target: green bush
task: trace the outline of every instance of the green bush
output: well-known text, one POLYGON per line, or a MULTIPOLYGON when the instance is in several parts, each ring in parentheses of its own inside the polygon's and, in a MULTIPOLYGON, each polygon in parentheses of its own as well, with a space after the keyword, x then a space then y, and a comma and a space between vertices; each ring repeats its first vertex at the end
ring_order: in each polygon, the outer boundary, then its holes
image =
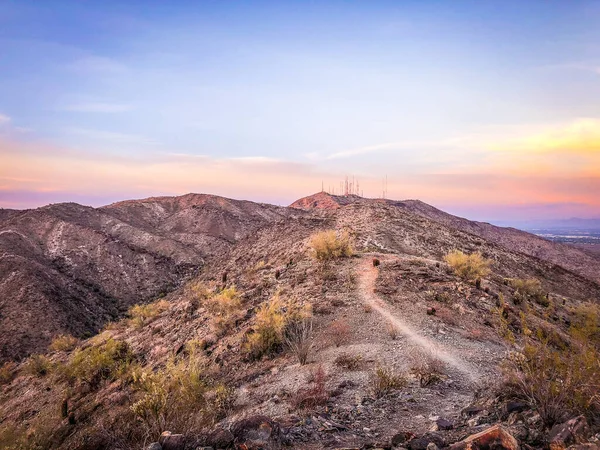
POLYGON ((391 392, 401 389, 407 385, 407 379, 405 375, 395 373, 391 368, 379 367, 371 374, 371 386, 374 394, 377 398, 381 398, 391 392))
POLYGON ((515 304, 519 304, 525 301, 533 301, 545 307, 549 306, 550 302, 542 288, 540 281, 532 278, 530 279, 513 279, 509 280, 509 284, 515 289, 513 296, 513 300, 515 304))
POLYGON ((445 257, 445 261, 452 268, 456 275, 468 281, 474 281, 489 274, 490 270, 489 266, 491 262, 483 257, 479 252, 468 255, 458 250, 450 251, 445 257))
POLYGON ((70 361, 66 366, 65 371, 68 377, 88 384, 93 388, 97 387, 103 380, 113 380, 126 373, 134 360, 134 356, 127 342, 115 340, 111 338, 103 343, 78 350, 74 353, 70 361))
POLYGON ((151 437, 157 439, 161 432, 167 429, 175 429, 184 433, 197 432, 223 418, 232 407, 235 397, 235 390, 223 384, 215 383, 206 375, 201 362, 196 354, 192 354, 188 360, 170 361, 165 368, 156 372, 142 370, 134 374, 132 387, 139 397, 131 406, 131 410, 144 426, 151 437))
POLYGON ((25 364, 24 368, 25 372, 33 376, 42 377, 46 375, 50 372, 52 368, 52 364, 50 360, 44 355, 35 354, 29 357, 25 364))
POLYGON ((50 345, 50 350, 55 351, 70 351, 74 349, 78 344, 78 340, 74 337, 70 335, 63 335, 65 334, 55 337, 50 345))
POLYGON ((524 349, 522 353, 515 354, 505 362, 505 382, 503 386, 503 392, 526 401, 537 411, 547 428, 579 414, 586 415, 592 423, 600 419, 600 374, 599 353, 590 345, 571 346, 567 351, 554 348, 546 343, 531 341, 524 349))
MULTIPOLYGON (((244 349, 247 355, 252 359, 258 359, 266 355, 270 355, 279 351, 283 346, 284 341, 286 337, 286 330, 290 331, 294 325, 309 319, 311 315, 310 308, 300 306, 283 302, 277 293, 271 300, 262 304, 258 309, 256 315, 256 323, 252 332, 247 335, 244 345, 244 349)), ((308 333, 302 343, 303 346, 308 343, 308 333)))
POLYGON ((152 321, 154 319, 161 313, 168 309, 169 303, 165 300, 159 300, 152 303, 141 305, 136 305, 130 308, 128 312, 130 319, 130 323, 137 328, 141 328, 152 321))

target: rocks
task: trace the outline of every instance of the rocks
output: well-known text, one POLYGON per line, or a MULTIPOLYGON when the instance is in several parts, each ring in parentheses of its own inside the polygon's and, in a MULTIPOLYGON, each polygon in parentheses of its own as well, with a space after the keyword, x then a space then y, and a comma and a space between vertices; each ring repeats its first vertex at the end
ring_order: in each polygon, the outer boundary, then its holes
POLYGON ((161 435, 159 439, 159 443, 162 450, 185 450, 186 441, 186 437, 181 434, 173 434, 169 431, 164 431, 161 435))
POLYGON ((451 422, 447 420, 442 418, 438 418, 436 421, 436 425, 438 430, 451 430, 454 428, 454 424, 451 422))
POLYGON ((209 434, 207 439, 207 443, 215 449, 224 449, 229 448, 233 444, 234 440, 234 435, 230 431, 220 428, 218 428, 209 434))
POLYGON ((438 447, 445 447, 446 445, 445 441, 440 433, 430 432, 419 438, 415 438, 409 441, 407 446, 409 450, 429 450, 429 444, 433 443, 438 447))
POLYGON ((416 438, 414 434, 410 432, 399 432, 392 437, 391 443, 393 447, 397 447, 403 444, 404 444, 414 438, 416 438))
POLYGON ((529 409, 529 405, 527 403, 516 401, 509 401, 505 406, 505 410, 507 414, 509 414, 515 412, 521 412, 526 410, 529 409))
POLYGON ((279 424, 266 416, 256 415, 238 421, 231 426, 231 432, 234 437, 234 443, 248 450, 253 449, 267 449, 272 447, 279 443, 281 439, 281 432, 279 424))
POLYGON ((454 444, 449 447, 450 450, 471 450, 480 449, 509 450, 519 450, 519 445, 517 440, 507 431, 501 425, 495 425, 481 432, 468 437, 462 441, 454 444))
POLYGON ((157 442, 156 442, 149 444, 146 448, 146 450, 162 450, 162 446, 157 442))
POLYGON ((555 425, 551 430, 549 434, 550 450, 561 450, 565 449, 572 444, 580 444, 584 442, 589 432, 589 427, 584 416, 579 416, 564 423, 555 425))
POLYGON ((436 309, 433 307, 428 307, 426 311, 427 315, 435 315, 436 313, 436 309))

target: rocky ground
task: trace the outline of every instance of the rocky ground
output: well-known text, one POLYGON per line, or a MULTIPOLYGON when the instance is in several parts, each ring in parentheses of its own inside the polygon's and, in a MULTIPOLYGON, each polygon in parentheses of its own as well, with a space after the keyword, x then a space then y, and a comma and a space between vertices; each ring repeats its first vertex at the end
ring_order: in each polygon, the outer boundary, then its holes
MULTIPOLYGON (((585 301, 600 299, 600 287, 594 278, 573 270, 568 261, 562 266, 511 247, 511 239, 500 242, 431 219, 390 202, 336 201, 335 197, 326 198, 327 208, 320 208, 322 194, 298 203, 308 211, 260 207, 253 211, 263 222, 239 236, 234 219, 220 251, 204 254, 200 272, 164 297, 168 306, 141 326, 118 320, 98 335, 79 344, 83 349, 111 339, 127 342, 140 366, 160 373, 173 359, 184 358, 189 342, 201 343, 203 361, 209 374, 235 388, 235 401, 225 418, 194 434, 175 428, 163 436, 136 433, 140 425, 131 416, 131 406, 139 397, 128 382, 116 379, 91 390, 85 386, 67 384, 57 375, 36 375, 24 370, 27 360, 12 370, 10 381, 3 384, 0 400, 0 437, 21 426, 34 431, 46 426, 49 445, 38 448, 180 450, 190 448, 390 448, 429 449, 440 448, 541 448, 553 441, 556 449, 584 443, 591 449, 599 440, 597 425, 580 419, 569 424, 558 423, 554 430, 546 429, 531 404, 499 396, 500 365, 519 342, 520 323, 518 306, 506 307, 506 319, 498 313, 502 298, 510 299, 515 295, 508 278, 537 278, 551 301, 551 307, 530 303, 527 310, 546 325, 562 333, 571 310, 585 301), (276 295, 294 304, 311 306, 314 327, 307 364, 302 364, 285 348, 257 360, 250 360, 243 349, 248 335, 255 329, 257 309, 276 295), (215 316, 195 295, 197 285, 237 288, 243 302, 234 325, 225 332, 215 327, 215 316), (325 264, 316 263, 309 253, 308 240, 315 232, 330 229, 347 232, 353 240, 355 255, 325 264), (477 284, 458 278, 444 261, 444 255, 455 248, 469 253, 478 251, 491 261, 491 273, 477 284), (376 387, 378 369, 399 378, 399 386, 381 393, 376 387), (435 364, 435 379, 430 383, 421 383, 423 364, 435 364), (507 342, 500 326, 504 319, 513 330, 518 342, 507 342), (60 415, 65 396, 68 400, 67 415, 60 415)), ((126 221, 128 208, 137 208, 135 228, 156 227, 169 216, 169 225, 161 225, 169 239, 190 229, 195 220, 166 200, 158 203, 116 205, 115 220, 126 221)), ((59 366, 73 358, 73 350, 49 353, 50 360, 59 366)), ((200 228, 214 236, 220 228, 205 223, 200 228)), ((188 199, 192 209, 197 199, 188 199)))

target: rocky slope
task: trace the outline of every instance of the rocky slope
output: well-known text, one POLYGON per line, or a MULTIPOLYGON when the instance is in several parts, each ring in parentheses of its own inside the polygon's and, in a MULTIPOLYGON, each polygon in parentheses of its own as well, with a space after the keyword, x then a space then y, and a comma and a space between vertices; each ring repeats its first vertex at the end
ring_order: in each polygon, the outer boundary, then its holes
POLYGON ((0 360, 21 358, 32 352, 44 350, 54 335, 67 332, 79 337, 96 333, 104 324, 121 316, 133 304, 151 299, 171 291, 200 270, 207 256, 223 254, 235 243, 269 223, 300 215, 299 212, 273 206, 204 195, 189 194, 181 197, 153 198, 122 202, 100 208, 93 208, 71 203, 53 205, 26 211, 0 210, 0 330, 0 360))
MULTIPOLYGON (((78 348, 52 352, 44 359, 31 358, 16 366, 4 366, 0 372, 0 438, 8 448, 115 449, 145 448, 165 430, 172 431, 150 449, 181 450, 209 445, 215 448, 407 448, 415 450, 447 446, 480 432, 492 448, 541 448, 554 439, 534 404, 493 395, 508 351, 521 351, 528 336, 552 337, 558 348, 570 339, 568 333, 578 307, 600 299, 598 280, 573 266, 571 255, 560 261, 561 246, 509 230, 470 224, 415 202, 397 202, 335 197, 320 193, 283 208, 198 195, 123 202, 97 209, 68 204, 6 214, 2 224, 4 311, 18 311, 2 327, 26 323, 29 336, 68 330, 73 321, 90 330, 136 301, 152 297, 160 289, 172 289, 146 316, 118 321, 96 336, 78 343, 78 348), (281 344, 262 357, 253 357, 247 348, 265 310, 277 297, 286 302, 281 314, 297 306, 311 306, 313 321, 307 364, 302 364, 281 344), (165 386, 184 373, 173 370, 197 357, 202 361, 202 382, 192 376, 195 390, 223 382, 234 394, 224 410, 212 391, 196 403, 187 404, 193 391, 175 401, 148 380, 166 373, 165 386), (315 232, 332 229, 349 234, 355 250, 354 256, 323 264, 312 259, 308 242, 315 232), (491 262, 491 273, 477 284, 458 278, 443 260, 452 249, 480 253, 491 262), (86 376, 95 354, 110 342, 124 343, 128 364, 113 372, 105 367, 99 381, 86 376), (524 300, 510 282, 512 278, 538 279, 543 295, 524 300), (397 387, 382 394, 375 388, 379 368, 401 377, 397 387), (439 379, 425 385, 419 377, 423 361, 438 361, 439 379), (158 422, 134 412, 151 400, 158 422), (235 288, 240 303, 228 303, 226 293, 235 288), (210 416, 192 427, 187 419, 201 417, 210 416), (537 254, 528 251, 538 245, 547 250, 537 254), (229 306, 214 305, 213 298, 229 306)), ((590 422, 577 438, 565 438, 563 444, 592 439, 600 424, 590 422)), ((553 433, 559 435, 572 425, 564 425, 553 433)), ((460 443, 451 448, 469 448, 460 443)))

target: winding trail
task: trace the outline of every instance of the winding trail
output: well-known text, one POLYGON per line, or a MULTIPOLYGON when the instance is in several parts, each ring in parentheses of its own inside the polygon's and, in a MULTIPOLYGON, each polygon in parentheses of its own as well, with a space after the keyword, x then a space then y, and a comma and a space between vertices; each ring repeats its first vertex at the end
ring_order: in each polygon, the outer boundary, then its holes
POLYGON ((378 268, 373 266, 371 259, 363 258, 357 268, 358 281, 358 291, 360 296, 364 303, 368 305, 375 311, 385 320, 392 325, 411 342, 426 352, 445 362, 445 363, 463 373, 469 377, 471 381, 477 381, 480 377, 478 371, 460 358, 454 355, 451 351, 428 338, 421 335, 405 322, 390 312, 388 305, 374 292, 375 285, 378 274, 378 268))

